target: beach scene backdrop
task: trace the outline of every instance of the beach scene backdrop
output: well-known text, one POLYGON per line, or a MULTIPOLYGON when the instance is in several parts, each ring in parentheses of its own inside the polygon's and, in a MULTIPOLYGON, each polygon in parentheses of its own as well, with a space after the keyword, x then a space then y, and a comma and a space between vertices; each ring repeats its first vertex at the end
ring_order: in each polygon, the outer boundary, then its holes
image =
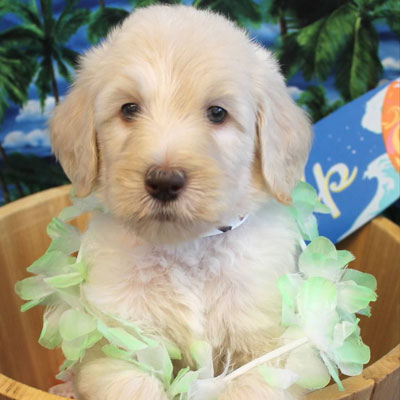
POLYGON ((167 1, 145 0, 1 0, 0 8, 0 205, 41 190, 69 182, 51 153, 48 124, 53 108, 65 96, 73 80, 79 55, 100 42, 111 28, 122 21, 134 8, 158 4, 181 4, 214 10, 223 14, 248 30, 250 37, 275 52, 286 78, 289 91, 294 100, 309 113, 315 127, 315 140, 304 178, 315 187, 324 203, 329 206, 331 214, 319 216, 321 233, 336 241, 344 237, 391 205, 387 212, 394 220, 400 221, 399 200, 399 136, 400 94, 398 77, 400 73, 400 2, 388 0, 328 0, 321 2, 306 0, 171 0, 167 1))

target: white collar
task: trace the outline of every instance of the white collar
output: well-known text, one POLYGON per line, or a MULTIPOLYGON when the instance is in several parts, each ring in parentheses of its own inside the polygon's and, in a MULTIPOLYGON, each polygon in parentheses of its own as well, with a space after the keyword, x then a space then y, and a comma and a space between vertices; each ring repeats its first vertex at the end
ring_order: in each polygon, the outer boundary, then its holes
POLYGON ((246 216, 239 216, 236 218, 232 220, 227 224, 222 225, 217 228, 211 230, 202 235, 203 238, 218 235, 235 229, 242 225, 245 221, 247 219, 248 215, 244 215, 246 216))

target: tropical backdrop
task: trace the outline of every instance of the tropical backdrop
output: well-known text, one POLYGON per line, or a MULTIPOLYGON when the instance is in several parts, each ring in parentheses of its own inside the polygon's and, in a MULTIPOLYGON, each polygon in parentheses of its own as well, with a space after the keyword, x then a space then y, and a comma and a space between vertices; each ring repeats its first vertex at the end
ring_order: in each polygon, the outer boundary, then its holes
MULTIPOLYGON (((375 88, 383 87, 400 75, 400 0, 326 0, 319 2, 309 0, 101 0, 0 0, 0 205, 31 193, 69 182, 52 156, 47 123, 53 108, 65 95, 73 79, 79 55, 91 46, 99 43, 113 26, 119 23, 135 8, 159 3, 176 4, 180 3, 218 11, 248 29, 250 36, 276 53, 286 77, 291 95, 310 115, 315 123, 341 107, 375 88)), ((393 219, 400 221, 399 205, 394 204, 387 212, 393 219)), ((335 131, 325 134, 335 135, 335 131)))

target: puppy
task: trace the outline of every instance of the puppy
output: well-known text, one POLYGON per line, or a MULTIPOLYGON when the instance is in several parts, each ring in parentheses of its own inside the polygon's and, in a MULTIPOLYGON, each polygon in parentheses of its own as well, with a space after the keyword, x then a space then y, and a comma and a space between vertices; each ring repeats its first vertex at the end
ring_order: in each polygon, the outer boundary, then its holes
MULTIPOLYGON (((281 300, 277 287, 278 276, 295 270, 297 250, 297 229, 284 205, 290 204, 292 190, 302 175, 311 144, 310 125, 305 115, 290 98, 277 63, 270 53, 251 41, 245 33, 220 15, 183 6, 153 6, 136 11, 111 33, 105 42, 88 52, 82 59, 75 84, 63 103, 56 108, 50 125, 53 149, 80 197, 95 191, 110 212, 94 218, 83 238, 82 255, 90 270, 83 291, 92 306, 138 323, 146 332, 159 334, 175 343, 183 353, 182 365, 194 365, 188 349, 194 340, 204 340, 212 344, 216 373, 223 371, 228 351, 231 356, 231 368, 236 368, 281 345, 281 300), (208 235, 219 228, 226 233, 208 235), (241 225, 234 229, 229 228, 241 219, 241 225)), ((123 361, 107 358, 95 349, 83 361, 76 373, 76 390, 81 400, 159 400, 167 398, 159 381, 123 361)), ((298 395, 269 387, 256 369, 232 381, 219 400, 293 399, 298 395)))

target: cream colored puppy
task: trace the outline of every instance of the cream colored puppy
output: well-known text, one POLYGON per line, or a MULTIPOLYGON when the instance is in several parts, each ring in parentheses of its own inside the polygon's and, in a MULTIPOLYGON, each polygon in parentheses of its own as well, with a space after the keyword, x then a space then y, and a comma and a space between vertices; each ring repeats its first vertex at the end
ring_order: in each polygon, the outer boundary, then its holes
MULTIPOLYGON (((187 7, 154 6, 136 11, 101 44, 83 57, 75 85, 63 103, 57 107, 51 123, 51 133, 54 150, 81 197, 95 190, 110 211, 109 215, 95 217, 83 239, 83 256, 89 267, 88 280, 84 287, 86 297, 93 306, 139 323, 147 332, 159 334, 177 344, 184 354, 183 364, 194 365, 188 350, 193 340, 206 340, 213 345, 216 371, 222 371, 228 350, 231 355, 231 368, 235 368, 279 346, 281 302, 276 283, 279 276, 294 270, 297 250, 295 225, 283 204, 290 203, 292 190, 302 175, 311 142, 310 127, 306 117, 290 98, 276 62, 272 55, 251 41, 242 30, 221 16, 187 7), (231 225, 243 216, 249 217, 237 228, 215 236, 204 236, 210 230, 231 225)), ((76 387, 81 400, 150 400, 167 399, 160 382, 123 361, 106 358, 94 350, 77 371, 76 387)), ((293 393, 270 388, 256 370, 232 382, 221 396, 221 400, 293 399, 293 393)))

